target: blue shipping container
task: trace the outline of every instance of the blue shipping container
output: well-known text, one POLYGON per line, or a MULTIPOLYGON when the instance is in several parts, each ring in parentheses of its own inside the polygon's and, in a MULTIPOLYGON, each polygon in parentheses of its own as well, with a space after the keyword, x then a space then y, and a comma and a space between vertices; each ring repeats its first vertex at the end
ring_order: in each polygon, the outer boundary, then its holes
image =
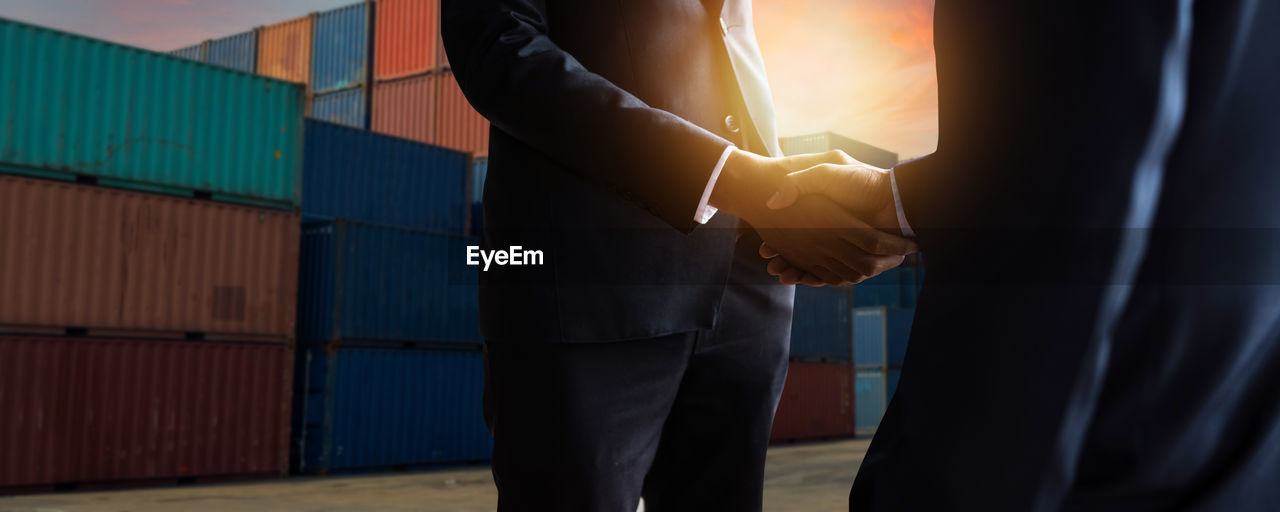
POLYGON ((247 32, 209 41, 207 59, 208 63, 228 68, 251 73, 256 72, 257 66, 256 60, 258 51, 257 44, 257 30, 247 32))
POLYGON ((914 309, 877 306, 854 308, 853 319, 854 326, 853 330, 854 360, 856 367, 867 367, 900 366, 904 360, 914 313, 914 309))
POLYGON ((854 394, 855 406, 855 427, 858 433, 867 433, 874 432, 883 416, 887 403, 885 375, 882 370, 856 370, 855 375, 855 390, 854 394))
POLYGON ((362 87, 343 90, 320 94, 313 96, 311 100, 310 118, 361 129, 367 129, 369 125, 368 104, 366 90, 362 87))
POLYGON ((320 13, 316 16, 314 24, 311 72, 312 76, 311 85, 313 91, 320 93, 369 84, 370 65, 369 60, 372 14, 369 3, 364 2, 320 13))
POLYGON ((464 233, 468 205, 465 195, 468 157, 465 153, 329 123, 307 120, 305 127, 303 190, 303 215, 310 219, 332 219, 341 218, 370 223, 456 234, 464 233))
POLYGON ((298 342, 309 344, 343 340, 376 340, 430 342, 479 342, 477 267, 465 265, 467 245, 479 245, 479 241, 471 238, 338 220, 304 224, 301 251, 298 311, 298 342))
POLYGON ((340 346, 335 348, 313 347, 299 349, 295 377, 292 466, 296 473, 318 474, 372 468, 433 465, 485 461, 490 458, 493 443, 482 416, 483 364, 478 345, 461 350, 427 350, 340 346))
POLYGON ((902 291, 900 279, 901 266, 882 273, 853 286, 854 302, 854 307, 875 306, 900 306, 902 302, 902 291))
POLYGON ((188 59, 202 62, 207 59, 208 42, 203 42, 201 43, 169 52, 172 55, 188 59))
POLYGON ((816 288, 797 286, 791 332, 791 357, 795 359, 849 362, 852 348, 850 304, 850 290, 846 288, 816 288))

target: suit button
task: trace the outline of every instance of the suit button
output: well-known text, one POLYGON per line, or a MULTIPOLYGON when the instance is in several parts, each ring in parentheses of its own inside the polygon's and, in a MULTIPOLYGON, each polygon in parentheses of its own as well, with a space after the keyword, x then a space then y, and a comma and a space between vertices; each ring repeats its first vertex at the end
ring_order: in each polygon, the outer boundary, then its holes
POLYGON ((740 128, 738 120, 735 115, 727 115, 724 120, 724 125, 727 130, 732 133, 740 133, 740 128))
POLYGON ((719 20, 722 36, 727 36, 727 24, 723 18, 720 18, 719 20))

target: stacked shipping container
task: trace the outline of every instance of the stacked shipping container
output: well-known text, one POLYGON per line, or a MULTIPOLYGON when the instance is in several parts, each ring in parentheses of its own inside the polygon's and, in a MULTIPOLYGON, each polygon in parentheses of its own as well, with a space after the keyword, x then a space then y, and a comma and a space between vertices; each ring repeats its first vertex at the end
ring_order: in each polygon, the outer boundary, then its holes
POLYGON ((236 71, 0 19, 0 87, 9 92, 0 102, 0 156, 0 221, 0 338, 0 460, 0 493, 26 488, 215 477, 281 475, 287 468, 288 387, 295 318, 303 95, 300 87, 236 71))

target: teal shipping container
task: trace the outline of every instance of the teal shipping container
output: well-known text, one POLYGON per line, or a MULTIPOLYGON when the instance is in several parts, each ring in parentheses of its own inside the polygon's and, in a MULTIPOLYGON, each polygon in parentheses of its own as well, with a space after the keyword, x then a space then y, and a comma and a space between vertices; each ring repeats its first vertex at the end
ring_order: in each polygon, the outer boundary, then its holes
POLYGON ((292 208, 300 204, 305 95, 302 86, 167 55, 0 18, 0 105, 0 166, 5 171, 55 178, 94 181, 104 185, 209 198, 266 206, 292 208))
POLYGON ((257 29, 246 32, 214 40, 208 42, 208 50, 206 62, 216 65, 232 69, 251 73, 256 71, 257 47, 257 29))
POLYGON ((321 93, 370 84, 371 72, 370 62, 373 7, 373 2, 363 2, 319 13, 316 17, 312 41, 311 87, 313 92, 321 93))
POLYGON ((858 434, 865 434, 874 433, 884 414, 888 402, 886 376, 884 370, 857 370, 855 374, 854 390, 855 418, 856 429, 858 434))
POLYGON ((915 309, 878 306, 853 308, 853 327, 854 362, 859 368, 870 367, 901 366, 904 362, 915 309))

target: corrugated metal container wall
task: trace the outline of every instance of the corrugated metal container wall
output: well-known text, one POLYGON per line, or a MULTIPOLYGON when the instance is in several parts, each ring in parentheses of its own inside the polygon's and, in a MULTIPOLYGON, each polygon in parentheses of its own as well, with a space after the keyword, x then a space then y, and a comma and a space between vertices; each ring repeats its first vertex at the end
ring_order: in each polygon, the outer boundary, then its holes
POLYGON ((435 137, 438 74, 417 76, 388 82, 379 82, 374 86, 372 105, 372 130, 378 132, 425 143, 432 143, 435 137))
POLYGON ((310 79, 310 71, 314 15, 308 15, 261 28, 259 32, 258 63, 258 73, 290 82, 308 84, 310 79))
POLYGON ((853 322, 854 364, 861 367, 882 367, 886 365, 888 349, 887 344, 886 307, 860 307, 853 310, 853 322))
POLYGON ((854 436, 853 372, 848 364, 832 364, 793 362, 789 364, 787 378, 777 410, 771 435, 770 442, 854 436))
POLYGON ((858 367, 877 366, 901 366, 904 360, 914 313, 914 309, 887 307, 860 307, 854 309, 854 334, 855 362, 858 367))
POLYGON ((465 265, 466 246, 480 244, 474 239, 414 230, 343 221, 309 223, 304 226, 299 291, 299 341, 309 343, 351 339, 439 342, 481 342, 478 324, 478 300, 477 269, 465 265))
POLYGON ((903 286, 901 277, 902 269, 898 267, 884 272, 853 286, 854 306, 900 306, 903 302, 903 286))
POLYGON ((427 72, 436 69, 439 50, 439 16, 440 6, 438 0, 379 0, 376 12, 375 49, 375 78, 380 80, 398 78, 427 72))
POLYGON ((833 288, 814 288, 801 286, 796 288, 791 334, 790 356, 796 359, 851 362, 852 341, 850 307, 850 289, 841 287, 833 288))
POLYGON ((207 42, 203 42, 198 44, 176 50, 169 52, 172 55, 196 61, 205 61, 207 58, 209 43, 207 42))
MULTIPOLYGON (((360 87, 316 95, 312 98, 311 111, 309 117, 356 128, 364 129, 368 127, 367 105, 365 88, 360 87)), ((306 165, 304 156, 304 169, 306 165)), ((304 182, 306 176, 304 171, 304 182)))
POLYGON ((446 70, 440 80, 439 98, 437 103, 438 123, 435 129, 435 144, 471 153, 478 157, 487 155, 489 143, 489 122, 474 110, 463 94, 452 73, 446 70))
POLYGON ((0 86, 0 120, 0 164, 9 170, 39 173, 74 173, 98 177, 108 184, 150 189, 155 185, 283 206, 299 204, 304 91, 285 83, 134 48, 0 19, 0 86))
POLYGON ((247 32, 213 40, 209 44, 208 63, 250 73, 257 72, 257 43, 258 33, 256 29, 247 32))
POLYGON ((897 389, 901 375, 901 368, 890 368, 887 373, 887 393, 889 400, 891 400, 897 389))
POLYGON ((320 93, 366 85, 369 79, 369 28, 372 21, 371 3, 360 3, 320 13, 315 18, 312 64, 312 91, 320 93))
POLYGON ((483 364, 478 346, 470 350, 428 350, 343 347, 331 351, 321 347, 306 348, 297 371, 305 373, 295 393, 295 403, 299 404, 294 423, 294 468, 298 473, 319 474, 350 469, 482 461, 490 458, 493 443, 482 416, 483 364))
POLYGON ((870 433, 876 430, 887 406, 886 379, 883 370, 860 370, 856 371, 854 400, 856 404, 856 428, 859 433, 870 433))
POLYGON ((0 176, 0 284, 0 325, 95 329, 113 332, 138 330, 206 333, 211 337, 229 336, 280 339, 291 338, 294 332, 299 226, 297 213, 13 176, 0 176))
POLYGON ((188 477, 241 475, 282 476, 287 470, 291 351, 285 345, 269 344, 2 336, 0 340, 0 451, 0 488, 79 483, 188 477))
POLYGON ((303 214, 309 219, 344 219, 452 234, 462 234, 465 227, 467 157, 464 153, 398 138, 317 121, 307 121, 303 214))

